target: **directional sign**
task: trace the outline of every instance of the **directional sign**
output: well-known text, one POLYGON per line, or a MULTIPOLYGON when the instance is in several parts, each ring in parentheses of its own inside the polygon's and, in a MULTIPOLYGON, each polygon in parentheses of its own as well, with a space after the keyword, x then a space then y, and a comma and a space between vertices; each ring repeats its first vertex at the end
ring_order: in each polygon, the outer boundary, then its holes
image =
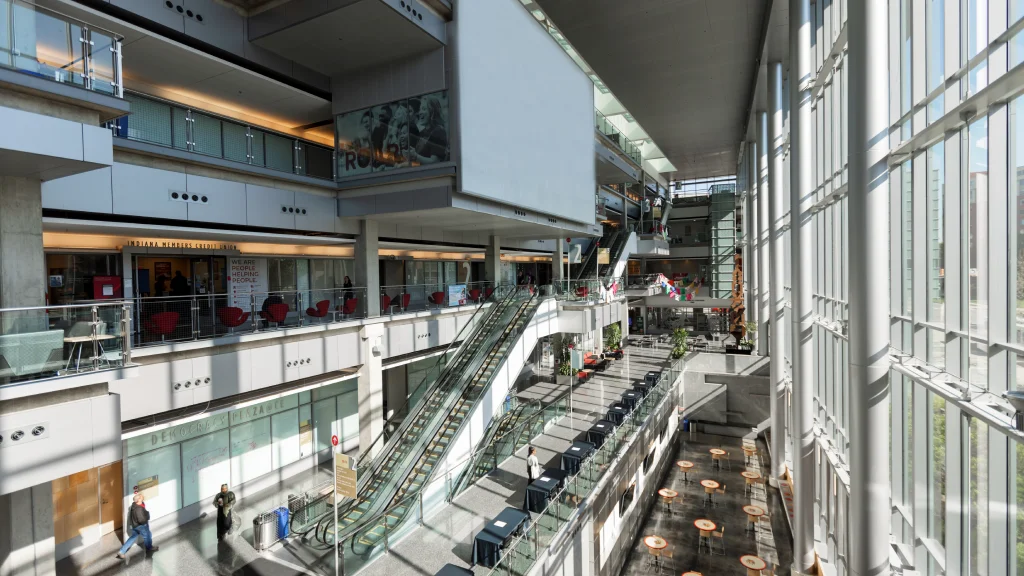
POLYGON ((355 498, 357 493, 357 472, 353 468, 354 463, 350 457, 344 454, 335 453, 335 486, 337 495, 349 498, 355 498))
POLYGON ((331 440, 332 446, 338 446, 339 442, 339 439, 337 435, 332 435, 331 440))

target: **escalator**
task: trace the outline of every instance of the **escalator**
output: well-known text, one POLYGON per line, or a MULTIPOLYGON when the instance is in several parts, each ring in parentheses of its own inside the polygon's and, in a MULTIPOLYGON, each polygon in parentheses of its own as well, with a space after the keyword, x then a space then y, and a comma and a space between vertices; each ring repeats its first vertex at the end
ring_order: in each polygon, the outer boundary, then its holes
MULTIPOLYGON (((415 499, 410 497, 418 492, 429 479, 436 465, 443 460, 448 448, 477 402, 489 385, 495 372, 503 363, 508 351, 525 329, 541 300, 526 287, 513 291, 500 302, 496 304, 469 337, 448 366, 403 423, 402 427, 361 476, 358 489, 361 498, 339 511, 338 529, 349 554, 369 556, 383 539, 404 520, 415 499)), ((316 538, 326 545, 334 541, 333 518, 323 518, 316 533, 316 538)))
POLYGON ((620 234, 620 229, 614 226, 604 224, 604 234, 599 241, 593 242, 584 257, 581 265, 575 275, 576 280, 586 280, 594 278, 598 267, 598 256, 599 248, 603 247, 607 248, 613 246, 620 234))

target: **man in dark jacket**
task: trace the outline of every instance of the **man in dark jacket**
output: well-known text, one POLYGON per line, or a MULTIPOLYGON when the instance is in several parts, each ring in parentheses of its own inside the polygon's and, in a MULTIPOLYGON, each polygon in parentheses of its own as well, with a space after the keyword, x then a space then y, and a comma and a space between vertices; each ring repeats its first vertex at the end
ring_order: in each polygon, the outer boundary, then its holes
POLYGON ((149 511, 145 509, 144 496, 140 493, 136 493, 133 498, 133 503, 129 509, 128 518, 128 524, 130 535, 115 557, 122 560, 126 559, 126 554, 135 542, 141 537, 148 552, 158 551, 158 547, 152 544, 152 535, 148 525, 150 517, 149 511))
POLYGON ((221 490, 214 499, 214 506, 218 509, 217 524, 217 532, 218 540, 221 540, 225 534, 229 532, 232 526, 232 521, 231 510, 235 502, 236 498, 233 492, 229 490, 227 484, 222 484, 221 490))

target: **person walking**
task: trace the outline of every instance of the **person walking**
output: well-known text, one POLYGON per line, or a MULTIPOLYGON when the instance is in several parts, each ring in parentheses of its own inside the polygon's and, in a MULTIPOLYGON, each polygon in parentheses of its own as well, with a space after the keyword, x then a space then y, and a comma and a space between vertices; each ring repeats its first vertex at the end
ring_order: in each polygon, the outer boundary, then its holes
POLYGON ((148 525, 150 517, 150 513, 145 508, 144 496, 140 493, 136 493, 133 497, 133 502, 129 510, 128 517, 130 536, 120 549, 116 556, 118 559, 125 560, 128 551, 140 537, 142 537, 147 553, 156 552, 160 547, 152 545, 152 534, 148 525))
POLYGON ((232 517, 231 510, 236 500, 234 493, 228 489, 228 484, 222 484, 220 491, 216 496, 214 500, 214 506, 218 509, 217 524, 217 535, 219 541, 232 529, 232 517))
POLYGON ((537 456, 536 448, 530 446, 527 462, 528 483, 531 483, 540 477, 541 473, 541 469, 538 457, 537 456))

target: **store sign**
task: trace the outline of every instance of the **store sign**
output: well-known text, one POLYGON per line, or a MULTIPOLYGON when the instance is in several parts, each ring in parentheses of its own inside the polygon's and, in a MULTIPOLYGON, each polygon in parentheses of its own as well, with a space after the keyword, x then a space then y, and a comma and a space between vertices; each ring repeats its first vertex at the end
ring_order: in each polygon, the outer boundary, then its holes
POLYGON ((263 258, 228 258, 228 292, 231 297, 231 305, 248 308, 251 293, 266 293, 268 288, 267 260, 263 258))
POLYGON ((354 461, 350 456, 335 452, 335 476, 336 492, 338 496, 356 499, 357 493, 357 473, 354 467, 354 461))
POLYGON ((126 241, 124 247, 159 248, 189 249, 208 250, 227 250, 238 251, 237 245, 226 243, 164 239, 135 239, 126 241))

